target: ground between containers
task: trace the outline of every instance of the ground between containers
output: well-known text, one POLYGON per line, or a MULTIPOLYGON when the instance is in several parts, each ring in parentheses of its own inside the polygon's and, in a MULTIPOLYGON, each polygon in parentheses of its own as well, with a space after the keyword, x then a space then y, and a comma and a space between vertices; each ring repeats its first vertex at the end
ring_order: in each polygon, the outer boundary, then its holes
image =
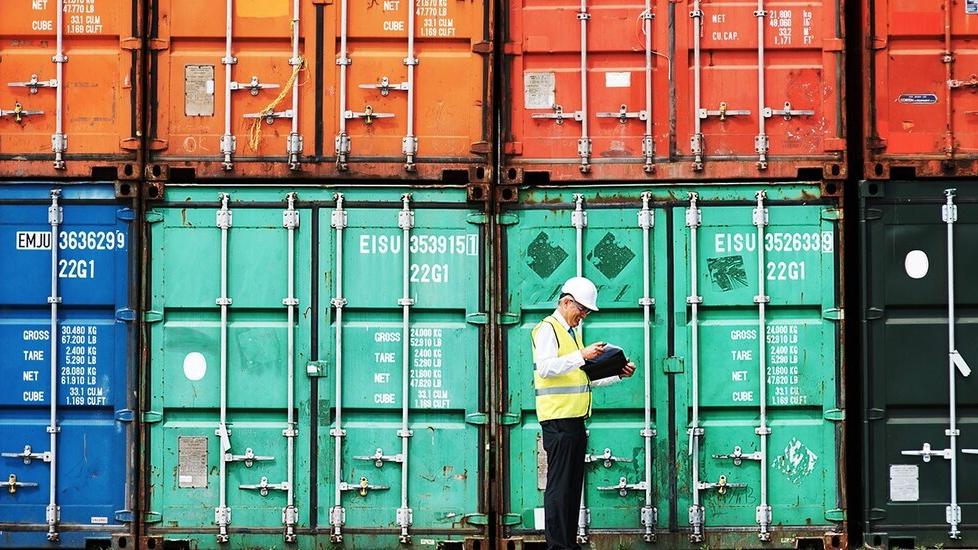
POLYGON ((0 548, 106 548, 134 544, 135 470, 135 332, 136 268, 134 211, 127 201, 117 201, 111 183, 14 184, 0 184, 0 317, 0 373, 5 381, 0 387, 0 466, 4 481, 0 509, 0 548))
POLYGON ((587 317, 585 341, 607 340, 624 347, 639 367, 634 379, 594 391, 594 413, 589 424, 588 470, 577 538, 596 548, 640 547, 653 540, 665 547, 846 547, 843 431, 842 310, 839 227, 842 221, 838 200, 811 184, 739 184, 704 187, 526 188, 500 211, 496 236, 500 304, 497 364, 503 382, 497 393, 500 491, 494 505, 499 512, 501 547, 529 548, 541 540, 543 491, 546 483, 546 463, 534 410, 529 332, 553 308, 562 282, 575 274, 587 276, 598 284, 600 311, 587 317))
POLYGON ((467 203, 464 189, 386 188, 169 187, 163 201, 147 209, 147 341, 144 420, 146 544, 160 547, 227 548, 273 547, 295 542, 301 549, 342 544, 348 548, 389 548, 401 545, 479 548, 487 545, 487 414, 485 325, 487 320, 485 212, 467 203))

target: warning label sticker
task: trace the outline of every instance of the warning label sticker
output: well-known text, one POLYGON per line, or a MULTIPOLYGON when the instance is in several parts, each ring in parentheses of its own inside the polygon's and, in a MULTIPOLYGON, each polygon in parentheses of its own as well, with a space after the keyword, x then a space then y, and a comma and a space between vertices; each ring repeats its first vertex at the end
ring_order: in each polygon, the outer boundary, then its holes
POLYGON ((919 500, 919 469, 917 465, 890 465, 890 500, 894 502, 915 502, 919 500))
POLYGON ((967 14, 978 14, 978 0, 965 0, 965 10, 967 14))
POLYGON ((555 104, 555 73, 551 72, 524 72, 524 100, 526 109, 553 109, 555 104))
POLYGON ((897 101, 902 104, 912 104, 925 105, 936 104, 938 99, 936 94, 930 93, 905 93, 900 95, 897 101))

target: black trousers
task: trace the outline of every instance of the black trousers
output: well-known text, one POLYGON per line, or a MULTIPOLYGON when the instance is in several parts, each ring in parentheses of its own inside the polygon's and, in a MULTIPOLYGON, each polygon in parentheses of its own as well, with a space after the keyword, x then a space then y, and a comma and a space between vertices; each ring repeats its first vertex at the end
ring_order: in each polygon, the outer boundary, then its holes
POLYGON ((544 449, 547 454, 547 483, 544 497, 545 519, 545 533, 548 550, 578 550, 582 547, 575 541, 585 472, 585 455, 587 447, 587 437, 584 418, 572 419, 556 419, 541 422, 544 449))

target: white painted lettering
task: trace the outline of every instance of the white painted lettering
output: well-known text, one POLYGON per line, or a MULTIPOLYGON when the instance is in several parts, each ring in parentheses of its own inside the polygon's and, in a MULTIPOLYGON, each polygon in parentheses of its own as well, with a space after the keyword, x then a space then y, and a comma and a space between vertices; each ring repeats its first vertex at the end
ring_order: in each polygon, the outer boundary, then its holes
POLYGON ((23 401, 28 402, 43 402, 45 399, 45 391, 29 391, 27 392, 23 392, 23 401))
POLYGON ((390 382, 390 373, 374 373, 374 383, 379 384, 385 384, 390 382))
POLYGON ((731 350, 732 360, 739 361, 748 361, 752 360, 752 350, 731 350))
POLYGON ((378 352, 374 352, 376 362, 381 363, 395 363, 395 353, 391 352, 384 352, 382 353, 378 352))
POLYGON ((737 392, 732 392, 732 400, 735 402, 749 402, 753 401, 753 391, 741 391, 737 392))
POLYGON ((383 26, 383 30, 388 31, 404 31, 405 25, 404 21, 384 21, 383 26))
POLYGON ((24 361, 44 361, 44 350, 23 350, 24 356, 24 361))
POLYGON ((395 403, 395 394, 391 393, 379 393, 374 395, 374 404, 391 404, 395 403))
POLYGON ((748 380, 747 376, 749 371, 744 370, 732 371, 732 381, 740 382, 744 382, 748 380))

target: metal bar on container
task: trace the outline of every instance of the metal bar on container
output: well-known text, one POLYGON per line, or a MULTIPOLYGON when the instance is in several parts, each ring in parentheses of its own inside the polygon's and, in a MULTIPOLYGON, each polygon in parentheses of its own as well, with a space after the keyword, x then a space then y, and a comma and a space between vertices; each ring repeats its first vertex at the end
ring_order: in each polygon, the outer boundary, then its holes
POLYGON ((654 226, 654 213, 649 207, 651 193, 645 192, 641 194, 642 208, 638 216, 638 224, 643 234, 643 294, 638 304, 643 308, 643 354, 644 394, 644 426, 640 433, 644 440, 645 454, 645 500, 640 512, 641 523, 644 529, 643 540, 649 543, 656 541, 654 530, 657 522, 657 511, 653 504, 652 454, 653 450, 652 442, 656 432, 652 425, 651 412, 652 408, 651 329, 651 309, 656 301, 650 296, 650 231, 654 226))
POLYGON ((951 14, 952 6, 950 2, 943 2, 944 18, 944 40, 945 50, 942 56, 942 60, 945 66, 945 80, 948 84, 945 88, 945 113, 946 119, 945 142, 945 157, 949 159, 953 157, 954 151, 953 103, 951 83, 953 79, 953 73, 954 53, 952 39, 952 16, 951 14))
POLYGON ((945 432, 950 441, 950 503, 946 510, 946 521, 950 525, 949 537, 953 539, 959 539, 961 535, 959 527, 961 520, 961 510, 958 502, 957 471, 957 439, 960 433, 957 427, 956 392, 956 363, 955 358, 958 354, 956 349, 955 332, 955 291, 954 268, 954 241, 953 228, 957 218, 957 208, 954 203, 955 189, 946 189, 946 203, 942 209, 942 218, 946 225, 948 301, 948 366, 949 388, 949 429, 945 432))
POLYGON ((755 139, 755 150, 758 155, 757 165, 759 170, 766 170, 768 165, 767 156, 769 145, 769 139, 766 133, 766 118, 764 114, 766 106, 766 94, 765 90, 766 82, 765 51, 765 17, 767 13, 764 8, 764 0, 757 0, 757 7, 753 14, 757 20, 757 43, 758 57, 757 61, 758 81, 758 134, 755 139))
POLYGON ((287 342, 287 421, 283 436, 287 438, 287 506, 283 509, 284 539, 290 543, 296 541, 296 527, 298 511, 295 505, 294 483, 295 465, 295 439, 297 435, 297 427, 294 415, 295 401, 295 326, 295 313, 299 302, 295 295, 295 233, 300 221, 299 212, 295 209, 296 193, 288 193, 286 198, 288 206, 283 213, 283 226, 288 230, 288 251, 287 296, 283 301, 288 313, 287 342))
MULTIPOLYGON (((298 170, 303 146, 303 138, 299 135, 298 128, 299 106, 299 82, 294 82, 292 88, 292 102, 291 131, 287 139, 287 146, 288 162, 290 170, 298 170)), ((299 69, 304 60, 299 56, 300 14, 300 0, 293 0, 292 37, 292 58, 288 61, 294 72, 299 69)))
POLYGON ((690 231, 690 294, 687 298, 687 303, 690 307, 690 319, 691 341, 690 345, 691 369, 692 416, 689 431, 689 453, 692 458, 692 504, 689 509, 689 522, 692 528, 690 539, 694 544, 703 542, 705 512, 700 499, 700 461, 699 452, 700 440, 705 430, 700 426, 699 413, 699 389, 698 385, 699 369, 699 322, 698 313, 702 298, 698 293, 698 266, 697 233, 702 221, 701 211, 697 205, 698 193, 689 193, 690 204, 686 212, 686 224, 690 231))
POLYGON ((759 539, 766 542, 771 540, 770 528, 772 520, 772 510, 768 500, 767 452, 768 440, 771 430, 767 422, 767 407, 766 388, 767 384, 766 361, 767 348, 766 335, 766 307, 771 298, 766 294, 764 243, 765 228, 769 222, 768 209, 763 205, 767 194, 762 190, 756 193, 757 206, 753 211, 753 222, 756 227, 757 239, 758 294, 754 299, 758 309, 759 373, 759 427, 754 430, 760 439, 760 503, 756 510, 756 521, 759 526, 759 539))
POLYGON ((330 304, 335 308, 335 416, 335 425, 330 434, 334 439, 334 505, 330 512, 330 523, 332 527, 331 542, 339 543, 343 541, 342 528, 345 522, 345 510, 342 505, 342 442, 346 433, 342 426, 342 408, 343 326, 343 309, 348 303, 343 293, 343 235, 348 223, 347 212, 343 208, 344 196, 340 192, 334 195, 336 206, 331 217, 331 225, 336 231, 336 293, 330 304))
POLYGON ((590 172, 591 141, 589 134, 588 94, 587 73, 587 23, 591 16, 587 10, 587 0, 580 0, 580 8, 577 17, 580 22, 580 40, 581 44, 580 63, 581 111, 582 132, 578 144, 578 151, 580 158, 580 172, 585 173, 590 172))
POLYGON ((691 138, 691 152, 694 156, 693 169, 699 171, 703 169, 703 160, 705 144, 702 129, 702 121, 700 117, 700 112, 702 108, 701 85, 701 38, 703 13, 701 9, 700 0, 693 0, 693 6, 689 16, 693 19, 693 43, 694 47, 693 66, 694 132, 691 138))
POLYGON ((348 170, 348 159, 351 149, 351 142, 347 130, 346 112, 347 108, 347 68, 351 63, 348 53, 347 43, 348 39, 348 0, 340 0, 340 50, 336 63, 340 69, 338 89, 339 101, 338 119, 339 123, 339 132, 335 140, 336 162, 338 170, 343 171, 348 170))
POLYGON ((651 0, 645 0, 645 8, 642 14, 643 28, 645 35, 645 108, 646 112, 645 127, 642 144, 642 150, 644 157, 644 172, 649 173, 654 172, 654 151, 652 109, 652 73, 653 69, 652 64, 653 57, 652 40, 652 21, 653 17, 651 0))
MULTIPOLYGON (((587 214, 583 207, 584 194, 574 194, 575 209, 572 213, 571 221, 576 233, 576 276, 583 277, 583 231, 587 224, 587 214)), ((577 540, 578 544, 587 544, 589 539, 588 528, 590 521, 590 514, 586 504, 587 472, 585 469, 584 481, 582 487, 578 523, 577 540)), ((584 335, 584 326, 578 326, 577 333, 583 341, 584 335)))
POLYGON ((415 158, 418 148, 418 139, 415 135, 415 67, 419 62, 415 54, 415 0, 410 0, 408 12, 408 31, 407 54, 403 62, 407 67, 408 84, 407 95, 407 111, 406 134, 402 141, 402 150, 405 157, 405 170, 411 172, 415 171, 415 158))
POLYGON ((231 521, 231 509, 227 505, 227 460, 231 449, 229 432, 227 428, 227 353, 228 309, 232 301, 227 295, 228 269, 228 233, 232 223, 232 214, 228 207, 230 196, 226 193, 220 193, 221 207, 216 216, 216 224, 221 231, 221 270, 220 295, 216 302, 220 307, 221 314, 220 329, 220 416, 216 434, 219 438, 220 450, 219 487, 219 505, 215 510, 215 522, 220 530, 216 537, 218 543, 227 543, 229 539, 227 528, 231 521))
POLYGON ((403 293, 398 302, 402 309, 402 396, 402 419, 401 428, 397 434, 402 443, 401 448, 403 459, 401 474, 401 504, 396 513, 396 520, 401 530, 399 539, 402 544, 408 544, 412 541, 408 530, 412 523, 412 510, 409 506, 408 490, 409 439, 413 434, 409 427, 410 328, 410 308, 416 303, 410 296, 410 235, 415 223, 415 214, 410 208, 411 194, 405 192, 402 196, 402 208, 399 212, 398 225, 402 229, 403 271, 402 275, 403 293))
POLYGON ((232 54, 232 38, 233 0, 226 0, 226 15, 225 56, 220 60, 225 67, 224 133, 221 140, 221 151, 223 155, 223 164, 224 170, 229 171, 233 169, 233 157, 236 147, 236 139, 231 132, 232 123, 231 114, 232 70, 232 66, 238 61, 232 54))
POLYGON ((63 219, 63 210, 59 203, 61 189, 55 189, 50 192, 51 202, 48 211, 48 221, 51 228, 51 293, 47 300, 50 308, 50 413, 49 424, 46 430, 49 435, 50 461, 49 478, 49 502, 45 514, 48 527, 47 539, 53 542, 59 540, 58 524, 60 520, 60 508, 57 503, 57 435, 60 431, 57 421, 58 385, 58 309, 62 299, 59 293, 58 276, 59 229, 63 219))
POLYGON ((63 154, 67 151, 67 137, 64 133, 64 113, 63 74, 64 64, 69 60, 64 54, 63 40, 64 36, 64 25, 63 21, 64 7, 64 0, 57 0, 56 24, 57 28, 56 39, 56 53, 52 60, 56 65, 56 123, 55 132, 52 137, 52 148, 54 155, 54 168, 61 170, 67 169, 63 154))

